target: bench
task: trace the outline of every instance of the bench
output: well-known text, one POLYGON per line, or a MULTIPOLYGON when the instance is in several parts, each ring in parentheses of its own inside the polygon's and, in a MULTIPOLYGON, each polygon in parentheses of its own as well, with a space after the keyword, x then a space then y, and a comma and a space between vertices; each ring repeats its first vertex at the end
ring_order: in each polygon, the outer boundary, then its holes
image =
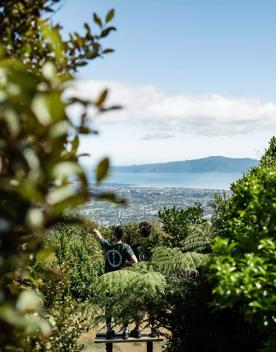
POLYGON ((112 352, 113 350, 113 343, 126 343, 141 342, 145 342, 147 346, 147 352, 153 352, 153 344, 154 342, 163 341, 163 339, 159 337, 152 338, 150 337, 146 334, 142 334, 141 338, 136 338, 130 337, 126 340, 122 338, 122 333, 118 333, 113 336, 113 338, 109 339, 106 338, 106 334, 102 333, 97 333, 96 336, 94 343, 102 343, 106 344, 106 352, 112 352))

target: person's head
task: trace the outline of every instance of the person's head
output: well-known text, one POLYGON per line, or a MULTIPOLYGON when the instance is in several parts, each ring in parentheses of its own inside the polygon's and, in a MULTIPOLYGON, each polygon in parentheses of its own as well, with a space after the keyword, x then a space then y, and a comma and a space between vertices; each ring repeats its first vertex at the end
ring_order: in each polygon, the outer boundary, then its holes
POLYGON ((119 225, 115 227, 114 232, 115 238, 117 241, 121 241, 119 240, 123 241, 124 239, 124 234, 125 236, 124 230, 122 226, 119 225))
POLYGON ((149 236, 151 232, 152 225, 149 223, 145 221, 142 221, 139 225, 139 231, 142 237, 145 238, 149 237, 149 236))

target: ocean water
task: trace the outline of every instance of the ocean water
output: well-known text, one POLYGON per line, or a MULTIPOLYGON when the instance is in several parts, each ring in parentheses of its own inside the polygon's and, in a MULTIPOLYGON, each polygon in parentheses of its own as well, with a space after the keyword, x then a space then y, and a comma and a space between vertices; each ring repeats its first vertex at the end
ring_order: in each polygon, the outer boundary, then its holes
MULTIPOLYGON (((242 173, 224 173, 220 172, 200 173, 187 173, 183 174, 177 173, 138 173, 116 172, 111 172, 111 174, 104 182, 104 184, 125 184, 134 186, 155 187, 178 187, 189 188, 212 189, 216 189, 229 190, 231 183, 242 177, 242 173)), ((94 178, 92 175, 89 181, 94 182, 94 178)))

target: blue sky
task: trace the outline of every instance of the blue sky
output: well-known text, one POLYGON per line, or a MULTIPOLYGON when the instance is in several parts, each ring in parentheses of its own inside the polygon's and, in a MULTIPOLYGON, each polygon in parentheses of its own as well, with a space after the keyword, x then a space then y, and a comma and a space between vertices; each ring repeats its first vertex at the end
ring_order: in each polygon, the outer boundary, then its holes
POLYGON ((276 1, 272 0, 95 0, 67 0, 64 6, 53 18, 64 25, 64 32, 76 30, 80 30, 84 21, 91 22, 93 10, 103 17, 110 8, 115 8, 116 12, 114 23, 118 30, 106 42, 106 46, 115 48, 115 53, 93 62, 79 72, 79 77, 89 81, 92 95, 93 86, 100 87, 108 86, 114 89, 110 100, 127 105, 123 120, 119 114, 98 125, 101 133, 97 140, 83 140, 83 149, 100 150, 104 154, 109 154, 116 164, 123 164, 188 159, 210 155, 243 156, 258 157, 273 132, 274 124, 273 117, 276 101, 276 28, 275 23, 276 1), (139 120, 143 103, 148 116, 139 120), (171 119, 169 124, 162 111, 171 119), (235 115, 232 122, 228 119, 231 114, 235 115), (128 96, 129 89, 133 91, 132 95, 128 96), (203 117, 204 128, 200 125, 203 117))

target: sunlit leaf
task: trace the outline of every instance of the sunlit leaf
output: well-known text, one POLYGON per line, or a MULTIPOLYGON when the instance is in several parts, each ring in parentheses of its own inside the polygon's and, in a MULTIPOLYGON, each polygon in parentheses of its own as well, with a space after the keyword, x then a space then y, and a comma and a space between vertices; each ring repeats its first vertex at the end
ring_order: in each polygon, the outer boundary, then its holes
POLYGON ((55 53, 55 57, 57 61, 58 62, 63 65, 64 63, 65 65, 66 59, 64 49, 64 45, 60 34, 58 30, 45 24, 40 28, 42 28, 42 32, 44 36, 44 38, 48 41, 51 46, 54 53, 55 53))
POLYGON ((71 126, 70 126, 69 122, 64 120, 64 121, 57 122, 57 123, 51 126, 49 130, 48 135, 50 139, 56 139, 66 135, 69 131, 71 126))
POLYGON ((46 199, 47 199, 48 204, 53 205, 63 201, 76 195, 76 190, 70 185, 66 185, 68 186, 65 186, 53 189, 50 191, 46 199))
POLYGON ((42 71, 42 72, 45 78, 49 80, 53 80, 55 79, 57 75, 57 71, 55 66, 52 62, 48 62, 43 66, 42 71))
POLYGON ((60 96, 58 92, 52 91, 54 92, 46 93, 42 94, 42 93, 36 95, 32 102, 32 109, 38 120, 42 125, 46 126, 50 125, 54 121, 58 121, 64 118, 65 112, 64 108, 64 104, 61 100, 60 96))
POLYGON ((37 255, 38 260, 44 263, 49 264, 53 262, 56 258, 54 249, 52 248, 45 248, 41 250, 40 250, 37 255))
POLYGON ((83 171, 79 164, 77 162, 69 161, 65 161, 57 164, 55 166, 52 171, 53 178, 54 177, 58 177, 56 178, 67 176, 71 176, 81 174, 83 173, 83 171))
POLYGON ((33 229, 37 230, 42 228, 44 224, 44 216, 42 210, 38 208, 30 208, 27 213, 26 217, 26 221, 27 225, 33 229))
POLYGON ((14 110, 10 109, 6 109, 4 113, 5 117, 5 120, 9 129, 9 131, 12 137, 16 137, 19 133, 20 131, 19 118, 17 114, 14 110))
POLYGON ((41 309, 43 305, 42 299, 37 295, 35 291, 31 290, 25 290, 20 294, 16 304, 17 310, 22 313, 30 313, 39 312, 41 309))
POLYGON ((50 125, 51 121, 51 115, 48 103, 48 100, 46 96, 47 95, 39 94, 33 99, 32 105, 32 109, 38 120, 41 124, 45 126, 50 125))

